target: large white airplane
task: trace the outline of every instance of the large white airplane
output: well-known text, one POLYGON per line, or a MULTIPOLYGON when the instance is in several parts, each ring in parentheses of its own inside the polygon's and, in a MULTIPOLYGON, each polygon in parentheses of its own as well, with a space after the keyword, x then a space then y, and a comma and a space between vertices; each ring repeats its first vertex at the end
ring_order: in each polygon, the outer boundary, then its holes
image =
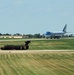
POLYGON ((52 38, 56 39, 57 38, 58 39, 62 37, 62 36, 68 32, 66 32, 67 26, 67 25, 66 23, 62 31, 60 32, 55 32, 57 33, 47 31, 44 35, 46 39, 47 38, 51 38, 52 40, 52 38))

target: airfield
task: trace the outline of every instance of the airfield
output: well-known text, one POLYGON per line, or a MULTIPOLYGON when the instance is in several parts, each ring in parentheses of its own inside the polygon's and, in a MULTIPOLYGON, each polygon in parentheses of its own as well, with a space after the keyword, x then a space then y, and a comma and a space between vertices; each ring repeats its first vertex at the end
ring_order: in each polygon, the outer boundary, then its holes
MULTIPOLYGON (((57 45, 59 46, 59 44, 61 43, 61 44, 64 44, 62 42, 59 42, 57 43, 57 42, 51 42, 51 41, 55 41, 56 40, 56 41, 60 41, 60 40, 69 40, 72 39, 71 42, 72 43, 72 40, 74 40, 74 38, 64 38, 64 39, 45 39, 44 37, 43 39, 0 39, 0 41, 2 44, 3 42, 6 43, 7 42, 7 43, 10 42, 11 43, 11 42, 14 42, 15 43, 15 42, 20 42, 21 41, 23 42, 29 40, 32 41, 33 45, 35 44, 36 46, 35 47, 39 45, 40 46, 40 44, 43 46, 45 45, 42 45, 41 43, 44 43, 44 41, 47 41, 47 44, 46 45, 50 44, 49 45, 53 45, 54 46, 55 43, 57 45), (43 41, 43 42, 42 42, 38 44, 38 42, 43 41), (36 41, 36 43, 34 43, 36 41), (36 45, 37 43, 38 45, 36 45), (54 44, 51 44, 54 43, 54 44), (49 43, 48 42, 49 42, 49 43)), ((39 48, 35 48, 35 49, 29 49, 29 50, 0 50, 0 53, 37 53, 37 52, 50 52, 53 53, 53 52, 74 52, 74 49, 42 49, 40 50, 39 48)), ((32 46, 32 45, 29 45, 32 46)), ((45 42, 46 43, 46 42, 45 42)), ((1 45, 1 44, 0 44, 1 45)), ((5 44, 4 44, 5 45, 5 44)), ((50 47, 50 46, 49 46, 50 47)))
POLYGON ((74 53, 74 50, 0 50, 0 53, 74 53))
POLYGON ((0 49, 0 75, 73 75, 74 73, 74 51, 66 50, 68 51, 59 50, 61 51, 55 50, 56 51, 52 50, 34 50, 36 51, 32 50, 18 51, 13 50, 15 51, 8 51, 10 50, 5 51, 1 51, 0 49))
POLYGON ((58 39, 56 40, 52 39, 54 40, 48 39, 4 39, 6 40, 2 39, 4 40, 0 40, 0 45, 2 46, 8 44, 23 44, 23 41, 30 40, 31 40, 30 48, 27 50, 0 50, 0 75, 74 75, 74 39, 62 39, 58 40, 58 39))
MULTIPOLYGON (((45 39, 45 38, 42 38, 42 39, 0 39, 0 45, 4 44, 3 45, 6 45, 6 44, 15 44, 15 43, 18 44, 19 43, 21 44, 22 41, 24 43, 25 41, 30 40, 31 42, 30 46, 35 46, 36 48, 34 49, 33 48, 31 49, 31 47, 30 48, 29 50, 0 50, 0 53, 6 52, 5 53, 8 53, 11 52, 11 53, 28 53, 28 52, 59 52, 60 51, 60 52, 73 52, 74 51, 74 48, 71 49, 68 49, 68 48, 67 49, 63 49, 63 47, 61 49, 57 49, 57 48, 54 49, 54 48, 51 48, 51 46, 54 47, 55 45, 59 45, 57 46, 58 47, 58 46, 60 47, 63 46, 67 44, 68 46, 67 47, 69 47, 69 44, 72 44, 70 45, 71 46, 71 45, 74 45, 73 42, 74 42, 74 38, 64 38, 64 39, 45 39), (46 48, 41 48, 41 50, 39 49, 40 48, 40 45, 43 47, 44 46, 46 45, 46 47, 50 47, 46 49, 46 48), (69 43, 67 44, 67 42, 69 43), (39 48, 37 48, 39 46, 39 48), (62 41, 64 41, 62 42, 62 41), (42 44, 44 44, 42 45, 42 44), (49 45, 47 46, 47 45, 49 45), (67 40, 67 41, 66 41, 67 40), (70 41, 69 40, 70 40, 70 41), (66 42, 65 41, 66 41, 66 42), (69 42, 68 41, 69 41, 69 42), (13 43, 12 43, 13 42, 13 43)), ((73 47, 73 46, 72 47, 73 47)), ((70 48, 71 48, 71 47, 70 48)))

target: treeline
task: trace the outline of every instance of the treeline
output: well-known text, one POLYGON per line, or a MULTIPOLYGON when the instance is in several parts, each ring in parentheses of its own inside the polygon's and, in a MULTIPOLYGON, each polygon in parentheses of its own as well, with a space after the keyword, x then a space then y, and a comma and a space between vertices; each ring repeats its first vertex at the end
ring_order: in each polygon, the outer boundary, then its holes
POLYGON ((9 36, 13 35, 14 36, 18 36, 23 35, 19 33, 13 34, 6 33, 4 34, 0 33, 0 36, 9 36))
POLYGON ((44 38, 44 35, 39 34, 41 33, 35 34, 19 34, 21 33, 11 34, 8 33, 4 34, 0 33, 0 36, 22 36, 24 38, 44 38))
POLYGON ((28 36, 30 38, 45 38, 44 35, 38 34, 33 34, 35 35, 31 34, 27 34, 26 36, 28 36))
MULTIPOLYGON (((0 33, 0 36, 22 36, 22 38, 45 38, 45 36, 40 34, 41 33, 33 34, 19 34, 21 33, 11 34, 8 33, 4 34, 0 33)), ((74 37, 74 35, 72 34, 68 35, 64 35, 61 37, 74 37)))

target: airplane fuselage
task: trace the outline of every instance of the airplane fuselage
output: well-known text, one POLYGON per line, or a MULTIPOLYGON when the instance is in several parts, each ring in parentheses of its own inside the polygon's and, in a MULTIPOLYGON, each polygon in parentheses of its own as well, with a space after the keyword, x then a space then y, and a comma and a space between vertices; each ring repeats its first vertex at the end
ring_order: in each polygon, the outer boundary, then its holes
POLYGON ((49 32, 49 31, 45 33, 44 37, 45 36, 47 38, 52 38, 50 39, 55 38, 53 39, 57 38, 58 39, 62 37, 66 32, 66 30, 67 24, 66 24, 61 32, 49 32))
POLYGON ((50 39, 55 38, 53 39, 57 38, 58 39, 62 37, 62 35, 66 34, 62 32, 63 33, 58 32, 60 33, 51 33, 49 36, 49 34, 44 36, 47 38, 52 38, 50 39))

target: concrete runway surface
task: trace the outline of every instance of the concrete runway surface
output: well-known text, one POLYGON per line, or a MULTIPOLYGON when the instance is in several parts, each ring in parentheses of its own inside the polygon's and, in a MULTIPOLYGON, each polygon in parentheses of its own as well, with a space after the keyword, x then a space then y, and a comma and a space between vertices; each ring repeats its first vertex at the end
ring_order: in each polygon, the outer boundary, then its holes
POLYGON ((60 53, 64 52, 67 53, 65 52, 70 53, 74 53, 74 50, 0 50, 0 54, 3 53, 49 53, 47 52, 52 53, 57 53, 55 52, 59 53, 60 51, 60 53))

